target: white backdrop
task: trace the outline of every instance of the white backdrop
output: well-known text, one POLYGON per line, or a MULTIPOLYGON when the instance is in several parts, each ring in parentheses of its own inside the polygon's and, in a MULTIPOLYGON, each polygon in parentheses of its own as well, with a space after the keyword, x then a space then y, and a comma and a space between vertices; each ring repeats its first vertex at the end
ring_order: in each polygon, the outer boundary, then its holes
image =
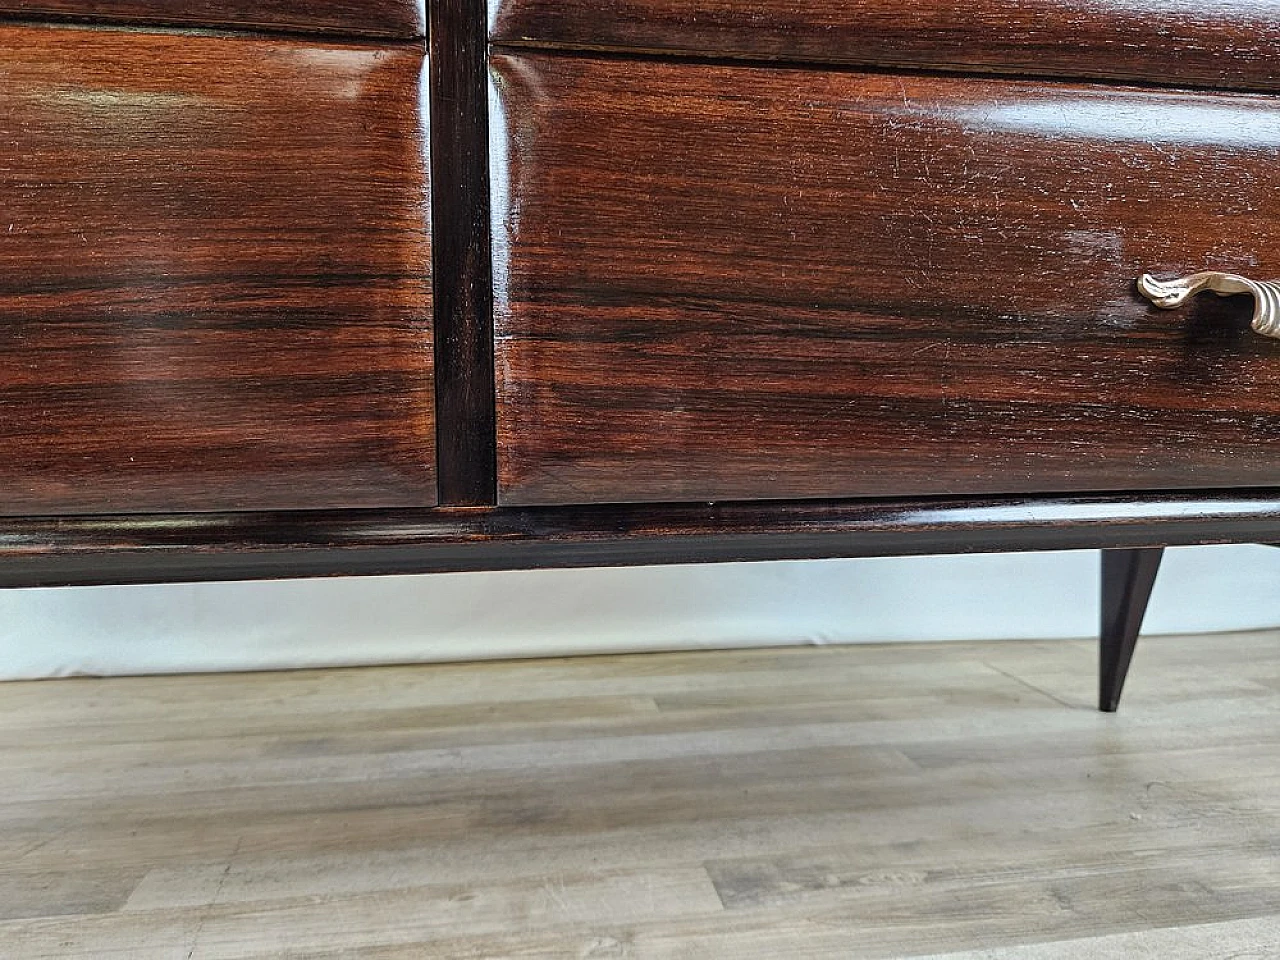
MULTIPOLYGON (((730 646, 954 639, 1084 637, 1097 631, 1098 553, 1064 553, 773 563, 328 580, 0 591, 0 677, 232 670, 730 646)), ((1280 626, 1280 549, 1242 546, 1179 549, 1168 552, 1147 619, 1148 633, 1185 633, 1280 626)))

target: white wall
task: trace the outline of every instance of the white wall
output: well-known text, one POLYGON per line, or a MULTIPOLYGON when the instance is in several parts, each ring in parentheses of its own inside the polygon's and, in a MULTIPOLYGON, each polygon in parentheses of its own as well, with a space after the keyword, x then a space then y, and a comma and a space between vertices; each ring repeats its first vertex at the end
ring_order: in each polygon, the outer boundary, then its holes
MULTIPOLYGON (((400 662, 700 647, 984 638, 1090 637, 1097 630, 1097 552, 1068 553, 747 564, 250 583, 0 591, 0 677, 257 669, 317 665, 400 662)), ((1280 549, 1244 546, 1179 549, 1168 552, 1146 624, 1149 633, 1200 632, 1280 626, 1280 549)))

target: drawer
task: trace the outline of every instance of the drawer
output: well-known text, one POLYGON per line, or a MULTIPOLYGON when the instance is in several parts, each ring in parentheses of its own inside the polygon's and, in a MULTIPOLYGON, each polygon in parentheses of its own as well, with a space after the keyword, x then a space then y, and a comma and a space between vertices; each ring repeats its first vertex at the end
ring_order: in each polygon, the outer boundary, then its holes
POLYGON ((724 57, 941 68, 1269 89, 1280 89, 1280 1, 1244 0, 1237 2, 1146 0, 1102 3, 1092 0, 696 0, 490 0, 493 39, 505 44, 529 44, 593 50, 621 49, 724 57))
POLYGON ((430 275, 424 119, 421 115, 424 57, 416 50, 226 37, 11 27, 0 29, 0 486, 0 515, 423 505, 435 501, 430 275))
POLYGON ((198 4, 185 5, 168 0, 0 0, 0 15, 33 19, 52 17, 79 20, 108 20, 178 25, 341 33, 345 34, 404 38, 422 36, 425 32, 425 5, 423 0, 203 0, 198 4))
POLYGON ((1177 313, 1154 309, 1134 289, 1139 273, 1178 274, 1209 268, 1280 277, 1280 104, 1268 97, 1042 83, 504 54, 494 59, 493 210, 500 500, 507 504, 1000 493, 1273 486, 1280 477, 1280 343, 1251 332, 1249 299, 1201 297, 1177 313))

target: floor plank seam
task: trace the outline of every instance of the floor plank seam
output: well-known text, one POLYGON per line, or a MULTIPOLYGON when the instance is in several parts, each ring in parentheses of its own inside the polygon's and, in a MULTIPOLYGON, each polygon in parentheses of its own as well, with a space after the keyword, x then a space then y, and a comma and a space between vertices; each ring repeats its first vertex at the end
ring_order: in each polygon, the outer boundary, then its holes
POLYGON ((1068 702, 1016 675, 1005 670, 983 659, 982 665, 1012 680, 1057 704, 1070 709, 1078 709, 1078 705, 1068 702))
POLYGON ((193 932, 189 949, 184 960, 193 960, 199 945, 201 936, 206 925, 220 903, 222 893, 244 841, 243 834, 237 838, 235 846, 228 858, 226 866, 208 903, 202 911, 193 932))

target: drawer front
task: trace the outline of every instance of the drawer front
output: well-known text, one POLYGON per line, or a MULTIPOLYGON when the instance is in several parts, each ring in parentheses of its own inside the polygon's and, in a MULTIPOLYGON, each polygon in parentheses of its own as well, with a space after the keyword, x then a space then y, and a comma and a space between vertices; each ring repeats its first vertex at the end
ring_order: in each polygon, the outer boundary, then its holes
POLYGON ((263 40, 64 29, 4 28, 0 38, 0 515, 431 504, 435 501, 430 279, 424 120, 420 114, 424 59, 418 51, 263 40))
POLYGON ((1155 310, 1135 291, 1135 276, 1218 268, 1280 278, 1280 104, 1260 96, 626 61, 534 55, 497 57, 493 153, 500 500, 510 504, 1154 489, 1276 484, 1280 477, 1280 343, 1250 332, 1248 299, 1202 297, 1178 313, 1155 310))
POLYGON ((195 26, 288 30, 404 38, 422 36, 425 32, 425 6, 422 0, 202 0, 197 4, 176 3, 172 0, 0 0, 0 14, 31 19, 50 17, 84 20, 109 20, 195 26))
POLYGON ((1122 3, 1088 0, 696 0, 495 0, 490 0, 494 39, 504 43, 530 43, 599 50, 608 48, 754 58, 986 70, 1081 77, 1100 77, 1276 89, 1280 84, 1280 0, 1185 1, 1127 0, 1122 3))

